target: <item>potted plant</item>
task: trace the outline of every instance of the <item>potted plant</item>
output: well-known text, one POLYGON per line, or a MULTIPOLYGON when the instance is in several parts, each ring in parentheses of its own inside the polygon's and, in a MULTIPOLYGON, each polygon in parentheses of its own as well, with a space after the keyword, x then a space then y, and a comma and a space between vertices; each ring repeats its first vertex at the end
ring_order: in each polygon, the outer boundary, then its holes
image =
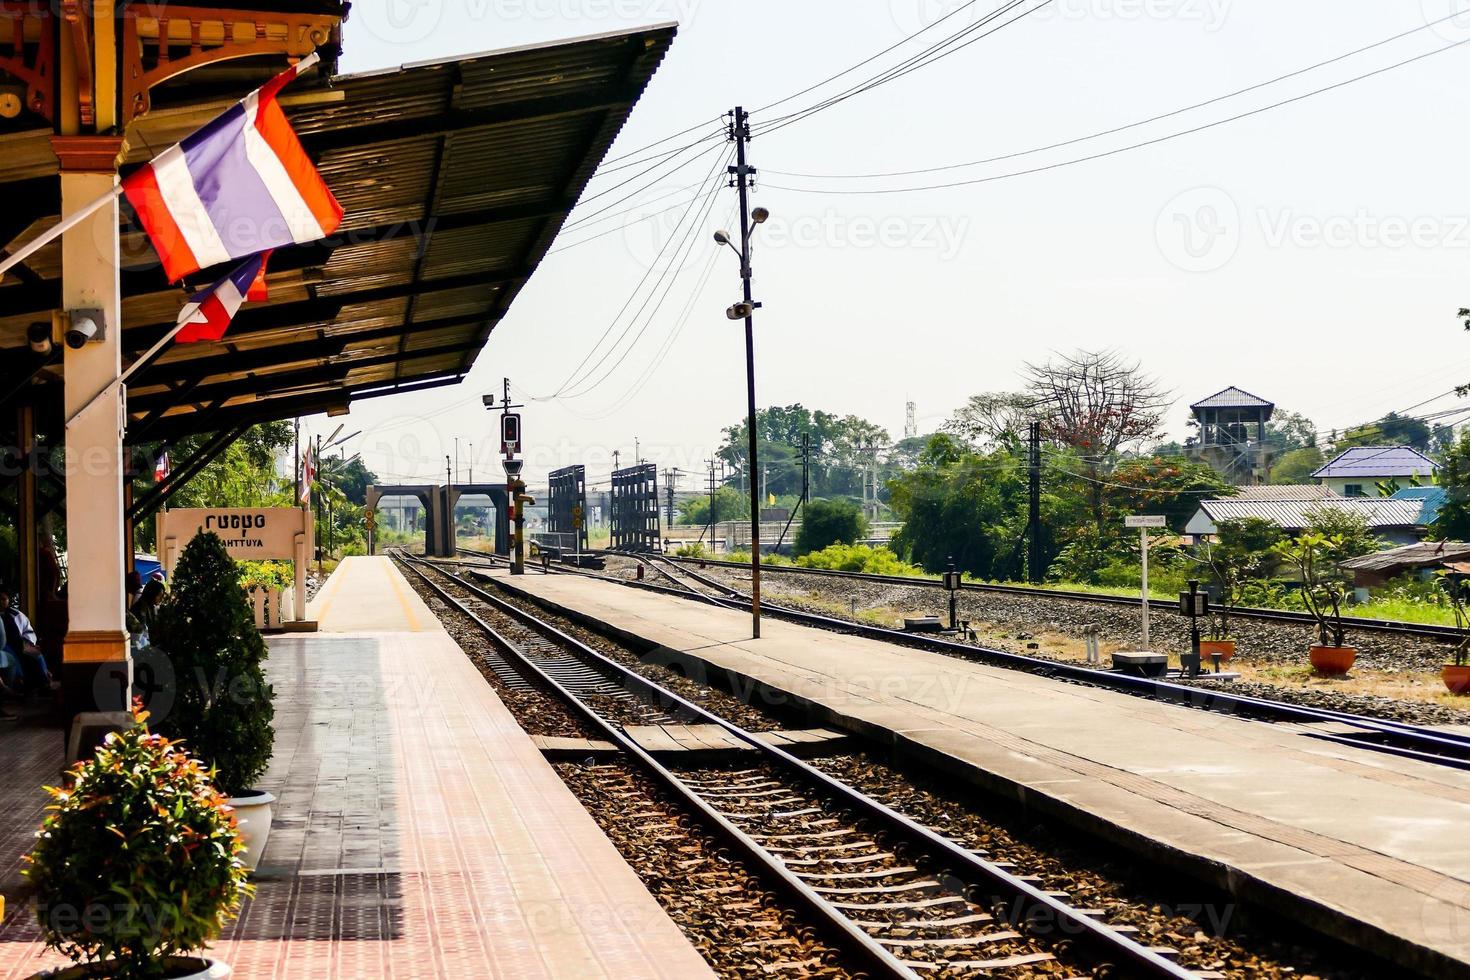
POLYGON ((146 712, 138 705, 130 729, 108 735, 93 757, 74 765, 63 788, 46 788, 53 799, 23 871, 36 889, 36 914, 46 945, 71 959, 73 967, 38 975, 56 980, 215 980, 231 975, 228 965, 196 955, 218 937, 250 892, 233 811, 212 783, 204 766, 175 742, 148 731, 146 712))
POLYGON ((184 741, 192 751, 214 768, 218 785, 231 799, 246 846, 246 864, 253 870, 258 864, 270 830, 273 795, 251 787, 268 766, 273 748, 273 692, 262 671, 268 649, 254 623, 252 610, 239 580, 239 570, 217 534, 203 532, 187 545, 178 563, 169 600, 158 613, 152 644, 166 654, 172 669, 171 703, 155 724, 163 735, 184 741))
MULTIPOLYGON (((1450 692, 1459 695, 1470 692, 1470 635, 1465 635, 1455 647, 1453 653, 1453 663, 1442 666, 1442 681, 1450 692)), ((1461 630, 1470 630, 1470 612, 1466 608, 1467 583, 1464 576, 1440 572, 1439 584, 1449 597, 1454 614, 1456 626, 1461 630)))
POLYGON ((1219 655, 1222 662, 1228 662, 1236 653, 1236 642, 1230 632, 1230 614, 1240 603, 1243 590, 1248 583, 1266 578, 1273 572, 1276 562, 1272 549, 1280 540, 1281 532, 1277 525, 1262 518, 1220 520, 1215 537, 1203 545, 1200 559, 1206 566, 1217 594, 1200 647, 1201 656, 1219 655))
POLYGON ((1306 531, 1294 539, 1277 543, 1273 550, 1276 555, 1295 568, 1300 578, 1300 592, 1306 609, 1316 620, 1319 642, 1310 646, 1309 661, 1319 674, 1334 676, 1346 674, 1356 661, 1356 649, 1346 645, 1342 609, 1348 591, 1335 560, 1343 545, 1342 536, 1306 531))

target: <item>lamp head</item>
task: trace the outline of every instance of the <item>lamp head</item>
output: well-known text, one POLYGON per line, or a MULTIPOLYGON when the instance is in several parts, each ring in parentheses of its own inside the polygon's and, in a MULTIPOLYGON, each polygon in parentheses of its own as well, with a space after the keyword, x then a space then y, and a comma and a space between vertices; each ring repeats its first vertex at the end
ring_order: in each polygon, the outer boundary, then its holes
POLYGON ((722 229, 723 230, 717 230, 714 234, 714 238, 717 243, 721 245, 728 245, 732 244, 729 232, 722 229))
POLYGON ((756 207, 751 214, 752 220, 757 224, 763 224, 769 219, 770 213, 768 209, 764 207, 756 207))

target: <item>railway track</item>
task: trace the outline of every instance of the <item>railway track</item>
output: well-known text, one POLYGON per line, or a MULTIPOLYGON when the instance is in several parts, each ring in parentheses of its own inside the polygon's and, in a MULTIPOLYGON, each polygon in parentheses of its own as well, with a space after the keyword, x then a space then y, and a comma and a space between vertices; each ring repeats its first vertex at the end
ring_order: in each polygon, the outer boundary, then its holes
MULTIPOLYGON (((1308 737, 1463 770, 1470 770, 1470 736, 1397 721, 1231 693, 1217 689, 1139 677, 918 634, 913 634, 784 607, 766 601, 761 604, 764 613, 806 625, 934 651, 989 664, 1030 672, 1066 681, 1104 687, 1142 697, 1274 723, 1295 724, 1308 737)), ((592 575, 618 584, 634 586, 749 611, 749 596, 696 571, 686 562, 663 555, 619 555, 635 559, 671 584, 632 582, 617 577, 560 568, 560 573, 592 575)), ((490 557, 479 553, 470 553, 477 558, 490 557)))
POLYGON ((831 944, 853 959, 854 969, 871 977, 1070 976, 1079 962, 1096 976, 1201 977, 1170 960, 1169 951, 1148 948, 1057 893, 896 812, 780 748, 606 656, 538 616, 430 562, 395 553, 398 562, 445 603, 475 622, 497 651, 486 667, 551 693, 588 729, 611 744, 729 847, 737 859, 777 887, 831 944), (663 723, 715 725, 745 747, 741 761, 665 766, 625 732, 625 725, 663 723))
MULTIPOLYGON (((961 591, 1044 598, 1137 608, 1141 606, 1141 598, 1045 588, 965 582, 961 591)), ((941 590, 943 586, 938 579, 882 575, 827 569, 804 568, 797 566, 762 564, 762 575, 787 574, 826 577, 878 584, 941 590)), ((1459 642, 1467 632, 1451 626, 1351 617, 1346 620, 1350 628, 1389 634, 1433 639, 1446 642, 1459 642)), ((1316 621, 1308 614, 1284 610, 1241 607, 1230 610, 1233 617, 1272 623, 1313 627, 1316 621)), ((705 565, 749 572, 749 564, 710 559, 696 559, 661 556, 665 561, 697 567, 705 565)), ((1162 600, 1153 599, 1152 604, 1162 604, 1162 600)))

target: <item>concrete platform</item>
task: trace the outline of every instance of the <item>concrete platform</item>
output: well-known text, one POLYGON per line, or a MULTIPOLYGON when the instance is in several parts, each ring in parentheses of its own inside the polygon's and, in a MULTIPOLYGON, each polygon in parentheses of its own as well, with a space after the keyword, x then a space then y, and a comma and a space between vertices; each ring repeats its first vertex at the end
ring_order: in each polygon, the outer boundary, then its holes
POLYGON ((760 641, 749 640, 749 614, 585 578, 530 575, 498 580, 657 648, 657 655, 700 669, 726 671, 738 691, 759 688, 812 707, 813 721, 876 739, 934 763, 980 786, 1215 884, 1238 897, 1435 977, 1470 975, 1470 773, 1323 742, 1294 725, 1275 727, 768 619, 760 641))
MULTIPOLYGON (((274 828, 257 877, 258 893, 215 950, 241 978, 492 977, 712 978, 713 974, 435 618, 385 557, 344 561, 315 605, 324 633, 272 638, 269 673, 276 690, 276 756, 261 785, 278 796, 274 828)), ((0 932, 0 978, 20 978, 60 960, 44 951, 12 873, 40 816, 42 779, 54 780, 61 742, 23 730, 4 740, 9 777, 0 793, 0 888, 12 899, 0 932)))

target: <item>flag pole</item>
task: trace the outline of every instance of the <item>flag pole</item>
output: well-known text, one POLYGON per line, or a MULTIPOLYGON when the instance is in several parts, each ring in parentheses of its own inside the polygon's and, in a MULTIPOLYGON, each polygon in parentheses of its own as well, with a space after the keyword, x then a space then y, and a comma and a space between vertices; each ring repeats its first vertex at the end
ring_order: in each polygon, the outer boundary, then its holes
POLYGON ((98 210, 122 194, 122 188, 120 184, 110 191, 62 220, 56 225, 14 253, 0 259, 0 276, 83 221, 98 210))
POLYGON ((118 386, 126 383, 131 376, 150 361, 165 347, 169 344, 189 321, 184 321, 177 324, 146 352, 136 360, 115 379, 102 388, 77 411, 67 419, 64 428, 69 429, 73 423, 118 386))

